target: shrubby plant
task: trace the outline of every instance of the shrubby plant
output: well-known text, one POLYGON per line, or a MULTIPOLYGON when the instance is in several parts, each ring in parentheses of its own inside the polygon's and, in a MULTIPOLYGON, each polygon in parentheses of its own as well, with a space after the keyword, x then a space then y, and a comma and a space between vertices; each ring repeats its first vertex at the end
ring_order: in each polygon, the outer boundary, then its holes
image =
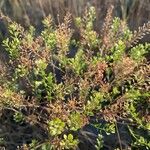
MULTIPOLYGON (((144 34, 150 33, 150 22, 146 24, 137 31, 131 32, 126 23, 117 17, 113 19, 113 6, 109 9, 102 29, 99 33, 94 30, 94 22, 96 18, 95 7, 87 8, 84 15, 75 19, 75 22, 79 31, 80 37, 78 40, 74 40, 74 31, 71 25, 72 16, 68 13, 65 17, 64 22, 54 26, 51 16, 46 17, 43 21, 44 28, 40 35, 36 36, 34 27, 30 27, 29 30, 24 30, 21 26, 9 20, 9 37, 3 40, 3 46, 9 57, 9 67, 11 71, 2 73, 7 82, 1 82, 0 89, 0 106, 4 109, 8 109, 14 112, 14 120, 18 123, 26 122, 30 123, 29 119, 32 115, 27 111, 31 109, 37 123, 40 124, 48 135, 42 142, 34 139, 25 147, 29 149, 77 149, 80 144, 79 135, 81 129, 86 125, 90 124, 90 118, 94 116, 96 120, 104 120, 106 125, 94 126, 100 129, 100 133, 97 139, 93 144, 96 149, 102 149, 105 145, 103 140, 104 138, 103 134, 109 135, 114 134, 119 134, 117 123, 127 124, 130 134, 134 141, 128 145, 131 147, 136 148, 140 147, 149 149, 148 135, 142 135, 138 130, 145 132, 150 130, 149 119, 149 99, 150 95, 149 76, 150 70, 147 55, 149 54, 150 44, 148 43, 138 44, 138 40, 142 38, 144 34), (70 48, 73 42, 77 50, 75 57, 69 57, 68 55, 72 49, 70 48)), ((121 142, 119 146, 122 150, 121 142)))

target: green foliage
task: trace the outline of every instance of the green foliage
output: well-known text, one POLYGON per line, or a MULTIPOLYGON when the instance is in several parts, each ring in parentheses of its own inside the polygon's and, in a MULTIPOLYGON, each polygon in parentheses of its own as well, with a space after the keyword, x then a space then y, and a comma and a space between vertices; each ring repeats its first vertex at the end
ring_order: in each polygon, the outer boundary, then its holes
POLYGON ((117 42, 114 47, 111 49, 112 55, 110 56, 105 57, 108 58, 106 57, 110 58, 110 60, 114 60, 112 61, 116 62, 121 60, 123 56, 125 51, 125 47, 126 47, 124 42, 120 40, 119 42, 118 40, 118 44, 117 42))
POLYGON ((72 134, 66 135, 65 133, 63 137, 64 138, 60 143, 60 144, 63 150, 64 149, 75 149, 77 147, 78 141, 76 138, 75 140, 72 134))
POLYGON ((56 38, 55 31, 52 24, 52 20, 51 16, 46 17, 43 21, 44 29, 41 34, 41 35, 44 40, 46 47, 47 47, 51 50, 55 50, 53 49, 56 48, 56 38))
POLYGON ((28 75, 28 71, 27 68, 23 67, 25 66, 18 65, 18 66, 15 71, 15 78, 17 79, 19 77, 23 77, 27 75, 28 75))
POLYGON ((100 133, 104 132, 108 135, 117 133, 116 132, 115 126, 115 122, 108 122, 104 124, 98 123, 94 123, 93 126, 98 129, 100 133))
POLYGON ((117 33, 119 28, 120 28, 121 22, 120 18, 116 17, 113 19, 113 23, 111 28, 112 28, 113 33, 117 33))
MULTIPOLYGON (((116 17, 113 19, 113 21, 112 26, 111 26, 113 34, 113 35, 117 37, 118 35, 119 40, 125 41, 126 43, 126 40, 130 40, 132 36, 132 32, 131 32, 126 24, 126 22, 123 22, 120 18, 116 17)), ((114 38, 113 36, 112 38, 114 38)))
POLYGON ((99 150, 103 148, 103 136, 100 134, 98 134, 97 140, 96 138, 97 144, 95 146, 96 150, 99 150))
POLYGON ((99 43, 100 45, 100 40, 98 38, 98 34, 93 30, 94 24, 94 22, 96 18, 96 12, 94 7, 88 7, 90 8, 86 8, 85 16, 83 18, 77 17, 79 18, 76 18, 75 22, 78 27, 79 27, 81 31, 81 35, 83 39, 81 43, 81 44, 85 46, 86 45, 92 50, 94 50, 92 49, 98 47, 99 43))
POLYGON ((34 40, 35 32, 35 28, 32 26, 30 26, 28 32, 27 31, 25 39, 27 43, 28 44, 32 44, 33 40, 34 40))
POLYGON ((93 26, 94 24, 93 23, 96 18, 96 12, 94 7, 90 7, 88 8, 87 6, 85 15, 83 19, 79 17, 75 19, 75 22, 78 27, 82 27, 85 26, 88 31, 93 30, 93 26))
POLYGON ((3 42, 3 46, 5 47, 6 51, 8 51, 11 58, 13 59, 17 59, 19 55, 19 47, 21 43, 21 34, 22 30, 23 30, 21 26, 16 23, 13 22, 13 23, 9 25, 8 30, 9 28, 10 38, 6 38, 3 42))
POLYGON ((149 108, 146 106, 144 106, 145 105, 147 105, 147 103, 145 103, 150 96, 150 93, 148 92, 141 92, 138 90, 133 90, 135 89, 128 91, 128 93, 126 95, 128 99, 128 102, 126 106, 127 111, 131 116, 130 120, 134 122, 134 121, 138 124, 138 128, 142 128, 141 127, 145 129, 149 130, 149 126, 148 123, 145 123, 144 118, 140 117, 139 113, 141 112, 138 112, 137 108, 142 102, 143 104, 143 106, 143 107, 146 107, 147 111, 149 108))
POLYGON ((86 69, 87 64, 86 64, 85 60, 84 56, 85 58, 83 50, 78 50, 78 51, 75 57, 70 59, 70 65, 73 69, 75 73, 79 76, 83 74, 86 69))
POLYGON ((142 136, 138 135, 129 127, 128 128, 130 132, 130 133, 134 139, 133 143, 132 141, 132 146, 135 148, 148 149, 146 150, 150 149, 150 142, 142 136))
POLYGON ((131 49, 130 55, 135 61, 139 62, 143 60, 145 58, 144 55, 150 52, 150 44, 148 43, 144 44, 140 44, 136 46, 131 49))
POLYGON ((37 140, 33 139, 31 143, 30 145, 29 143, 29 145, 31 149, 32 150, 34 150, 35 149, 38 142, 37 140))
POLYGON ((107 135, 114 133, 116 133, 115 124, 116 123, 107 123, 106 125, 105 123, 104 130, 105 131, 107 135))
POLYGON ((60 119, 58 118, 56 118, 48 122, 48 126, 49 134, 53 136, 59 135, 60 134, 64 131, 65 127, 65 123, 60 119))
POLYGON ((70 129, 71 130, 76 131, 81 128, 83 123, 82 122, 82 118, 80 117, 82 117, 79 112, 75 112, 71 113, 68 121, 67 122, 70 129))
POLYGON ((47 144, 43 144, 41 147, 41 150, 53 150, 54 149, 52 145, 48 143, 47 144))
POLYGON ((87 17, 85 18, 87 23, 86 26, 86 28, 90 30, 93 29, 93 23, 96 18, 96 11, 94 7, 92 6, 88 8, 90 9, 88 10, 87 11, 87 17))
POLYGON ((93 91, 92 96, 91 96, 89 101, 87 101, 87 105, 86 103, 84 110, 85 108, 85 113, 89 115, 94 115, 93 112, 93 110, 97 110, 101 109, 101 103, 103 102, 104 98, 103 97, 103 93, 95 91, 93 91))
POLYGON ((47 98, 49 101, 52 100, 52 96, 54 85, 54 78, 52 73, 51 72, 48 74, 46 73, 46 69, 48 64, 45 61, 45 60, 40 59, 35 62, 37 66, 37 68, 35 68, 34 72, 37 77, 37 79, 34 83, 35 85, 35 90, 36 90, 38 95, 42 95, 41 94, 43 91, 45 89, 47 93, 47 98), (44 89, 40 89, 40 86, 44 86, 44 89), (40 80, 38 80, 39 77, 40 80))
POLYGON ((14 121, 17 123, 22 123, 24 121, 24 117, 22 113, 20 112, 15 112, 15 114, 13 116, 14 121))

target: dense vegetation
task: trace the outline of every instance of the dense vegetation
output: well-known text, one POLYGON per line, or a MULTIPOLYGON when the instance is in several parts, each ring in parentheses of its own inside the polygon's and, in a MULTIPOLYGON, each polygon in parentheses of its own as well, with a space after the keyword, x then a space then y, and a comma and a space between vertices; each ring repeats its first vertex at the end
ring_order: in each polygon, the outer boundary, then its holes
MULTIPOLYGON (((27 30, 3 15, 8 21, 9 37, 3 40, 3 47, 9 57, 9 61, 6 68, 3 69, 0 80, 0 140, 0 144, 7 149, 39 149, 43 150, 58 149, 95 149, 106 149, 109 147, 116 149, 150 149, 149 135, 150 133, 150 116, 149 112, 150 106, 150 82, 149 78, 150 70, 149 61, 150 43, 139 44, 138 41, 146 34, 150 32, 150 23, 145 24, 136 31, 130 31, 125 21, 118 18, 112 18, 113 6, 108 10, 103 27, 98 34, 94 29, 94 22, 96 18, 95 7, 87 7, 83 16, 73 20, 79 33, 79 39, 74 38, 74 30, 72 26, 71 14, 67 13, 63 22, 55 26, 50 15, 43 20, 44 29, 39 36, 36 35, 35 30, 32 26, 27 30), (9 126, 7 121, 16 126, 26 126, 26 123, 34 128, 35 126, 40 130, 36 130, 37 134, 33 136, 29 130, 30 138, 24 138, 25 134, 22 132, 23 141, 9 144, 8 135, 4 133, 4 126, 9 126), (82 130, 88 125, 96 129, 99 133, 94 135, 95 141, 89 138, 90 132, 82 130), (113 135, 117 138, 114 145, 113 138, 109 145, 106 139, 113 135), (120 133, 124 130, 127 140, 123 141, 120 133), (86 147, 86 141, 93 147, 86 147)), ((12 132, 19 133, 16 128, 12 132)))

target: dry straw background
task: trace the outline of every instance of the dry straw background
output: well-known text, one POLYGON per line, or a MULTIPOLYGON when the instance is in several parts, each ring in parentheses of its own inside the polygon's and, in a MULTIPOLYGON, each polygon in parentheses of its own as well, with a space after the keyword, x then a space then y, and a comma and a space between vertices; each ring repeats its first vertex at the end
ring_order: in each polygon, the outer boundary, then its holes
POLYGON ((66 12, 66 11, 70 11, 74 16, 80 16, 84 10, 85 6, 89 5, 87 4, 93 5, 96 7, 97 17, 96 25, 100 27, 102 23, 106 13, 107 8, 112 4, 115 6, 115 10, 114 15, 121 17, 123 19, 127 19, 129 24, 131 28, 135 28, 150 20, 150 0, 0 0, 0 10, 6 15, 10 16, 11 18, 25 26, 29 26, 31 24, 35 26, 40 28, 41 24, 41 19, 42 19, 49 14, 51 14, 57 23, 58 19, 58 15, 56 14, 59 14, 59 20, 61 21, 66 12))

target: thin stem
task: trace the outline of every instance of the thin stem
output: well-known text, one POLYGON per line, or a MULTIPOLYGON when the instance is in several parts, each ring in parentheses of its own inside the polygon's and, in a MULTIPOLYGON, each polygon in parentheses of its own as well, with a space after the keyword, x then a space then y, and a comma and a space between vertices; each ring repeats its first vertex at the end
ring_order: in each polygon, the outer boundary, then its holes
POLYGON ((121 140, 118 128, 116 121, 115 123, 116 129, 119 142, 120 148, 122 150, 123 150, 121 142, 121 140))

